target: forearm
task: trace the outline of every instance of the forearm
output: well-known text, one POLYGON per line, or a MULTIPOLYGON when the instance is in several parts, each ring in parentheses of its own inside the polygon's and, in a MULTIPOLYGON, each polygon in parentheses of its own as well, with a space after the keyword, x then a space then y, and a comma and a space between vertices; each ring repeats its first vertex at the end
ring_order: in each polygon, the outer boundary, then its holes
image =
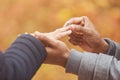
POLYGON ((44 47, 41 42, 34 38, 33 36, 29 35, 22 35, 16 39, 10 47, 11 48, 8 48, 4 55, 5 61, 4 59, 5 65, 7 67, 3 68, 6 69, 5 72, 7 74, 6 76, 7 80, 30 80, 36 72, 37 70, 43 62, 45 60, 46 56, 46 52, 44 47))
POLYGON ((92 78, 94 73, 96 61, 97 61, 97 55, 99 54, 95 54, 83 53, 75 50, 71 50, 70 57, 69 55, 68 61, 66 67, 66 72, 68 73, 72 73, 78 75, 78 79, 79 78, 78 80, 93 80, 92 78))
POLYGON ((77 75, 79 76, 79 80, 99 80, 97 79, 103 80, 107 80, 107 79, 109 76, 109 72, 111 68, 111 63, 113 62, 113 58, 114 57, 103 54, 94 54, 86 52, 82 53, 75 50, 72 50, 69 57, 66 68, 66 70, 68 73, 72 73, 77 75))

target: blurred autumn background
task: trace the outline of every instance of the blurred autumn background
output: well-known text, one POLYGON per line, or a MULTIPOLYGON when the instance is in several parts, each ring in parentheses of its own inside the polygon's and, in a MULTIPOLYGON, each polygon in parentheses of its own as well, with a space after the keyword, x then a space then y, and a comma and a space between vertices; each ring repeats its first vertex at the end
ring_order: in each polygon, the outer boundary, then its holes
MULTIPOLYGON (((120 42, 120 0, 0 0, 0 49, 4 52, 15 39, 16 38, 18 34, 27 32, 31 33, 35 31, 45 32, 49 32, 54 30, 57 28, 62 27, 65 22, 72 17, 83 16, 88 16, 92 22, 93 22, 97 29, 103 37, 108 37, 115 41, 120 42)), ((38 71, 32 80, 77 80, 77 77, 74 75, 69 74, 65 74, 65 69, 62 68, 58 66, 48 65, 44 64, 38 71)), ((68 39, 63 39, 63 40, 69 47, 70 48, 77 48, 78 50, 82 50, 80 48, 72 46, 67 40, 68 39)))

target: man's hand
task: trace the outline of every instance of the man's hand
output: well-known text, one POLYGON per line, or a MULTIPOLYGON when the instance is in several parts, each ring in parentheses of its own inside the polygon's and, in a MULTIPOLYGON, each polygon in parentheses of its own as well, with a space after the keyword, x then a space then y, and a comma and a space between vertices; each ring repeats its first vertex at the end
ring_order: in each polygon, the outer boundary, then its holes
POLYGON ((37 37, 39 40, 43 42, 46 47, 47 55, 47 59, 46 57, 45 63, 59 65, 65 67, 68 56, 70 51, 69 50, 65 44, 66 43, 62 43, 64 42, 58 40, 58 39, 62 39, 60 38, 67 36, 65 35, 70 35, 71 34, 71 30, 70 29, 66 27, 67 28, 61 28, 49 33, 43 33, 35 32, 36 39, 37 37))
POLYGON ((72 30, 72 35, 71 33, 70 38, 69 40, 72 44, 77 45, 79 46, 85 50, 90 52, 94 52, 98 53, 103 52, 103 53, 107 51, 108 47, 108 45, 101 36, 96 30, 94 27, 94 26, 89 19, 85 16, 81 17, 79 17, 73 18, 66 22, 65 26, 66 28, 66 26, 71 28, 72 30))

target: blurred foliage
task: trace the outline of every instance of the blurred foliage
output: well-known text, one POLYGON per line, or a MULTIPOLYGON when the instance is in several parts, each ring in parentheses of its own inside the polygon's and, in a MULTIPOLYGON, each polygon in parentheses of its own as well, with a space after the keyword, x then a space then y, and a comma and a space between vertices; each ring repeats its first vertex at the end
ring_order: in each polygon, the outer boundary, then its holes
MULTIPOLYGON (((120 42, 120 33, 119 35, 120 27, 120 0, 0 0, 0 43, 1 43, 0 47, 3 51, 9 47, 9 46, 12 42, 16 38, 18 34, 27 32, 31 33, 35 31, 46 32, 52 31, 56 29, 57 28, 62 27, 65 22, 66 21, 72 17, 84 16, 88 16, 94 24, 96 27, 96 28, 100 33, 103 37, 107 37, 118 42, 120 42)), ((62 68, 57 66, 47 65, 43 65, 38 71, 36 75, 33 78, 33 80, 77 80, 76 76, 68 74, 65 74, 65 70, 62 68)), ((77 48, 78 50, 82 50, 80 48, 72 46, 66 39, 63 39, 69 47, 70 48, 77 48)))

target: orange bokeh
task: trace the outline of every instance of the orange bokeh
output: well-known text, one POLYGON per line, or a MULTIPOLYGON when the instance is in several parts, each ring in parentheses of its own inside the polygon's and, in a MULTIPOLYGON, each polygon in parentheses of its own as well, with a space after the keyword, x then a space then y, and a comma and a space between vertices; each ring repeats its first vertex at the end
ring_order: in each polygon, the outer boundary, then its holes
MULTIPOLYGON (((35 31, 45 32, 49 32, 54 30, 57 28, 62 27, 65 22, 66 21, 71 18, 73 17, 82 16, 88 16, 94 24, 96 28, 100 33, 103 37, 105 37, 110 38, 115 41, 120 42, 120 36, 119 32, 120 28, 120 0, 1 0, 0 3, 0 44, 0 49, 4 52, 15 39, 17 36, 19 34, 27 32, 31 33, 35 31)), ((38 71, 34 77, 33 76, 33 80, 77 80, 77 78, 75 75, 67 74, 66 74, 64 69, 58 66, 50 65, 46 65, 44 64, 38 71)), ((75 48, 79 50, 81 50, 80 48, 72 46, 67 40, 66 38, 62 40, 70 47, 68 48, 75 48)))

